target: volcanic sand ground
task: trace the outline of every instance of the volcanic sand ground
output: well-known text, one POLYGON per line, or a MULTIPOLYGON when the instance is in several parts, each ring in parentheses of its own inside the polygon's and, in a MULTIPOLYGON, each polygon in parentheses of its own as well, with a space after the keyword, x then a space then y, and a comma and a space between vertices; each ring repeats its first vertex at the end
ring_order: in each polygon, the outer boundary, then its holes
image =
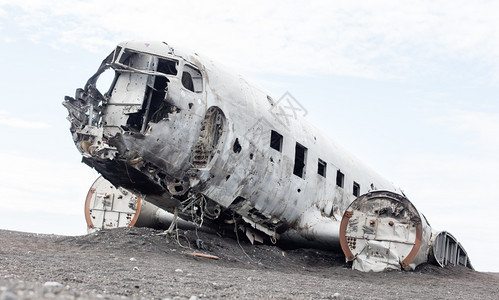
POLYGON ((73 237, 27 233, 0 230, 0 300, 53 298, 64 299, 207 299, 225 298, 266 299, 270 298, 285 299, 497 299, 499 295, 499 273, 481 273, 461 267, 441 268, 431 265, 423 265, 413 272, 397 271, 378 273, 365 273, 354 271, 345 263, 342 255, 311 249, 283 250, 275 246, 264 245, 254 246, 244 241, 201 232, 183 231, 177 236, 163 236, 161 231, 145 228, 122 228, 73 237), (220 259, 205 258, 192 255, 193 252, 216 256, 220 259), (197 249, 196 240, 201 245, 205 249, 197 249))

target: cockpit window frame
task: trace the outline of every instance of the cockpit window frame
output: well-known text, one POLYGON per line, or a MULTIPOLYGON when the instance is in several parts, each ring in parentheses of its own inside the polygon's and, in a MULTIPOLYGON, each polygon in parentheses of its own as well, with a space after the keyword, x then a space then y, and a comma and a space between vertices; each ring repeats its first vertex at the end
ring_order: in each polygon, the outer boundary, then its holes
POLYGON ((164 74, 164 76, 173 76, 179 78, 181 83, 181 87, 187 91, 195 93, 202 93, 204 90, 204 84, 203 73, 194 65, 188 62, 172 58, 168 56, 164 56, 119 46, 116 46, 111 63, 116 72, 138 72, 151 75, 164 74), (165 73, 160 71, 144 70, 135 68, 126 64, 126 60, 133 54, 141 54, 156 57, 160 62, 161 60, 175 63, 175 72, 169 72, 165 73))
MULTIPOLYGON (((135 50, 136 49, 125 48, 118 46, 115 50, 115 52, 113 56, 112 65, 120 67, 125 68, 125 70, 130 70, 139 72, 150 73, 150 72, 155 73, 160 73, 165 75, 163 76, 178 76, 180 67, 180 60, 169 57, 141 51, 135 50), (151 56, 157 58, 159 62, 161 60, 173 63, 175 64, 175 72, 170 72, 166 73, 159 71, 153 71, 149 70, 137 69, 126 64, 124 60, 131 56, 129 55, 124 58, 123 59, 123 55, 128 52, 132 54, 138 54, 151 56)), ((154 75, 153 73, 149 75, 154 75)))

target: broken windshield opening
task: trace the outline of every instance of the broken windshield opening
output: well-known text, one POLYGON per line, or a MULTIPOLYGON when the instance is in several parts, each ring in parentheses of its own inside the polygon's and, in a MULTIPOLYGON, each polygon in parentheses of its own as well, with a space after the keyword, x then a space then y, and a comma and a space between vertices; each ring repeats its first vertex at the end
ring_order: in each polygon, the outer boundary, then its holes
POLYGON ((108 68, 102 73, 101 73, 97 79, 96 86, 97 90, 104 96, 108 94, 112 88, 113 82, 115 78, 115 73, 113 69, 109 68, 108 68))

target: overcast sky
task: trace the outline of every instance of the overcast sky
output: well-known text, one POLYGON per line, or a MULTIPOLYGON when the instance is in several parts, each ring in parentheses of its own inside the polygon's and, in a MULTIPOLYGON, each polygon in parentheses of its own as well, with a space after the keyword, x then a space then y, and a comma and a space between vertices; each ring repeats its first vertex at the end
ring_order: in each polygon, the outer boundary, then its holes
POLYGON ((213 58, 271 92, 277 98, 288 90, 308 111, 307 119, 364 162, 400 187, 435 229, 449 231, 461 242, 478 270, 499 272, 498 208, 499 160, 499 1, 375 1, 266 1, 205 1, 198 3, 191 1, 20 1, 0 0, 0 61, 1 65, 0 150, 0 228, 36 232, 74 235, 86 233, 83 209, 85 196, 97 173, 83 164, 70 136, 66 110, 60 105, 65 95, 73 96, 76 88, 81 87, 118 42, 125 40, 159 40, 193 49, 213 58))

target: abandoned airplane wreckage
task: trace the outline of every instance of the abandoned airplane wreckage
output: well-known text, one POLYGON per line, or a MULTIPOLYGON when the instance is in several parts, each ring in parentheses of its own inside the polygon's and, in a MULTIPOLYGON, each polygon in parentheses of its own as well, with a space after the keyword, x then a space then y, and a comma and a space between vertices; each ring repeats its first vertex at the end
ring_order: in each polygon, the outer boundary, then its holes
POLYGON ((239 229, 252 241, 284 241, 298 245, 342 251, 354 269, 365 271, 380 271, 392 269, 413 270, 419 263, 434 262, 443 267, 450 264, 472 267, 465 250, 450 233, 434 231, 424 217, 398 188, 364 165, 296 114, 291 116, 283 111, 283 105, 262 90, 250 84, 242 77, 231 73, 205 57, 161 42, 130 42, 120 43, 104 61, 82 89, 77 89, 75 98, 66 97, 63 105, 68 109, 74 143, 83 156, 82 161, 102 174, 89 191, 85 207, 87 223, 90 230, 134 225, 157 226, 169 212, 194 226, 239 229), (103 73, 110 73, 114 78, 109 86, 101 88, 98 81, 103 73))

